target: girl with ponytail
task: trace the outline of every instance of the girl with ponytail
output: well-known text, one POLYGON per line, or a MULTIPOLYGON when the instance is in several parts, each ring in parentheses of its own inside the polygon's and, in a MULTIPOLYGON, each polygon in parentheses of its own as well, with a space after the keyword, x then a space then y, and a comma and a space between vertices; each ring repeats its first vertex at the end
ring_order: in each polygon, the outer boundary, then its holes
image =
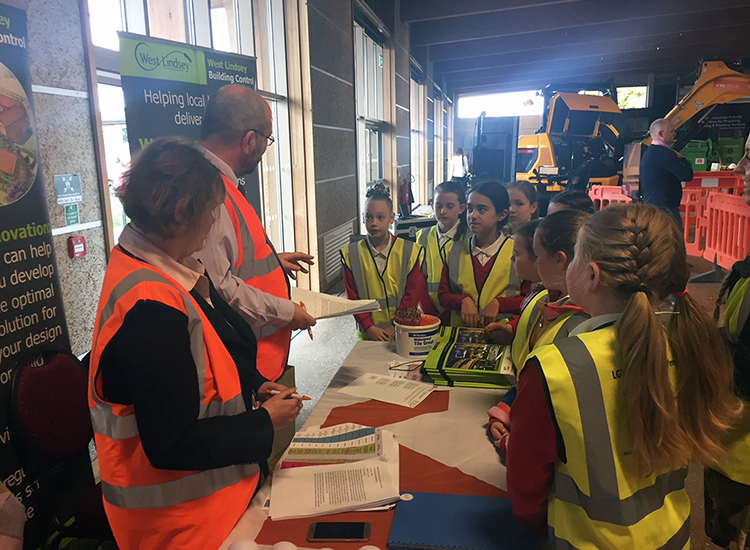
POLYGON ((711 318, 687 292, 688 268, 683 236, 670 218, 652 205, 610 206, 591 217, 579 232, 574 259, 565 275, 570 298, 593 316, 574 329, 568 339, 532 352, 520 377, 518 395, 511 413, 513 434, 508 443, 508 487, 517 517, 529 527, 538 529, 548 516, 552 547, 601 548, 683 548, 689 541, 690 504, 683 483, 690 460, 713 466, 724 456, 722 437, 743 409, 732 391, 732 364, 722 339, 711 318), (657 316, 655 308, 673 296, 675 305, 666 328, 657 316))

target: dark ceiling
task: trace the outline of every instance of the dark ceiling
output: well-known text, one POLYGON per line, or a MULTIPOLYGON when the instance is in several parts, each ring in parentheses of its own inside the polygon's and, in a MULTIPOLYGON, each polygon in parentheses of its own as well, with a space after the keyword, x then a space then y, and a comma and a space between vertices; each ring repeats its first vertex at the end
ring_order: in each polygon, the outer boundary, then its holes
POLYGON ((621 81, 631 75, 654 73, 687 73, 698 67, 702 60, 720 59, 731 62, 750 57, 750 0, 401 0, 401 18, 411 25, 411 54, 423 64, 433 62, 433 79, 449 94, 539 89, 551 82, 599 82, 614 77, 621 81))

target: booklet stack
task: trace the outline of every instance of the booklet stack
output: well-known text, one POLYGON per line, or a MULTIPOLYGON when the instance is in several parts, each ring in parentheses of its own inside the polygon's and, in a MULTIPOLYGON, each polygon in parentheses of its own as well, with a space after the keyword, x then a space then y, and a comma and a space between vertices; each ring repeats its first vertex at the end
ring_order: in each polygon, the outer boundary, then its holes
POLYGON ((424 369, 436 385, 484 388, 509 388, 516 382, 516 374, 511 359, 510 347, 491 343, 488 335, 481 329, 450 327, 443 327, 425 362, 424 369))

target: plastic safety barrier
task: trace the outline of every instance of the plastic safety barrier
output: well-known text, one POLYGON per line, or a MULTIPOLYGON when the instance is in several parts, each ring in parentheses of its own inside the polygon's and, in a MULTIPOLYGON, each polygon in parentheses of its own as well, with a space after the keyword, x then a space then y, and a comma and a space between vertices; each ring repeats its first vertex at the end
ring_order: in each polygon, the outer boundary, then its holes
POLYGON ((693 181, 685 182, 684 187, 685 190, 692 188, 704 188, 706 195, 709 190, 718 190, 723 193, 740 194, 744 186, 742 176, 737 174, 732 171, 700 171, 694 173, 693 181))
POLYGON ((704 219, 705 227, 705 249, 702 256, 707 260, 714 261, 722 268, 729 269, 736 262, 744 259, 750 250, 750 210, 741 195, 716 192, 708 193, 704 219))
POLYGON ((706 226, 705 219, 705 212, 707 201, 706 193, 700 188, 684 188, 680 208, 684 230, 684 237, 687 254, 693 256, 702 256, 705 245, 706 226))
POLYGON ((596 210, 599 210, 612 203, 632 203, 632 198, 622 192, 622 186, 607 186, 595 185, 590 188, 588 193, 594 204, 596 210))

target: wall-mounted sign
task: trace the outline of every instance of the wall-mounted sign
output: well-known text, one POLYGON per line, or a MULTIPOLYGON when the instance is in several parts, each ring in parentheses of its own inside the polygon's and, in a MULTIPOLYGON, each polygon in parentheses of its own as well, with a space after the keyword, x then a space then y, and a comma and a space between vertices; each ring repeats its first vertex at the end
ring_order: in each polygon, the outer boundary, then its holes
POLYGON ((67 174, 65 175, 54 175, 54 182, 57 199, 57 204, 61 206, 66 205, 83 203, 81 179, 80 174, 67 174))

